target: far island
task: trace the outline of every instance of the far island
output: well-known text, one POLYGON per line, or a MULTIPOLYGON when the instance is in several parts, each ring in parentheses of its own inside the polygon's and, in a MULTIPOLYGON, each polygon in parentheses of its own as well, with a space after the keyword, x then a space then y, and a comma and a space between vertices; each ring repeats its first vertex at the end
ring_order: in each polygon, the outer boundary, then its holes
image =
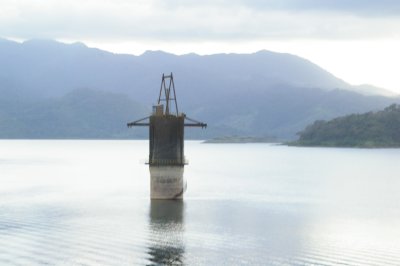
POLYGON ((329 121, 316 121, 311 125, 307 126, 304 130, 298 133, 299 137, 297 141, 291 142, 286 144, 293 146, 314 146, 337 147, 349 147, 372 148, 400 147, 400 105, 393 104, 381 111, 375 112, 370 112, 362 114, 354 114, 342 117, 339 117, 329 121))
POLYGON ((275 137, 261 137, 243 136, 225 136, 221 137, 217 137, 212 139, 206 140, 202 143, 277 143, 278 139, 275 137))

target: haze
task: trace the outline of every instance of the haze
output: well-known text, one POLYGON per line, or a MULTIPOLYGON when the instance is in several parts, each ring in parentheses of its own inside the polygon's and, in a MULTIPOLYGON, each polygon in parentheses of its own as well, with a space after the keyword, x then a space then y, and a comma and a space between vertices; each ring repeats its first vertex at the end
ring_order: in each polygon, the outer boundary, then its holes
POLYGON ((0 37, 21 41, 34 38, 45 39, 54 39, 66 42, 83 42, 89 45, 117 53, 140 54, 147 50, 161 50, 177 54, 194 53, 202 54, 225 53, 252 53, 263 49, 294 54, 307 58, 337 76, 352 84, 370 84, 388 89, 400 93, 400 77, 396 72, 400 67, 400 35, 398 31, 400 27, 400 1, 344 1, 291 0, 269 1, 251 0, 183 1, 141 0, 137 1, 119 0, 109 1, 105 0, 67 1, 56 0, 28 1, 0 0, 0 37))

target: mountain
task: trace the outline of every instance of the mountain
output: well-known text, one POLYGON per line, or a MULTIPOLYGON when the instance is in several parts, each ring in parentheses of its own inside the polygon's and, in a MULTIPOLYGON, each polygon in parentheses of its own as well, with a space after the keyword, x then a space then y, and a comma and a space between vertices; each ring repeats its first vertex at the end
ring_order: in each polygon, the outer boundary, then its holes
POLYGON ((29 138, 40 139, 49 138, 53 139, 72 138, 77 139, 81 138, 90 139, 127 138, 135 137, 138 138, 145 138, 148 132, 144 128, 130 132, 126 130, 126 122, 130 120, 133 116, 144 116, 148 114, 150 109, 141 104, 137 103, 123 95, 86 89, 77 89, 59 98, 30 101, 20 101, 8 102, 8 107, 3 99, 0 104, 0 138, 29 138))
POLYGON ((354 86, 353 87, 353 91, 360 93, 364 95, 378 95, 391 97, 395 97, 396 95, 397 94, 393 92, 382 88, 367 84, 360 84, 362 85, 354 86))
POLYGON ((80 138, 112 138, 139 137, 137 129, 125 129, 126 122, 145 116, 157 99, 162 73, 174 73, 179 108, 190 117, 207 122, 209 126, 206 131, 189 128, 187 132, 189 137, 203 138, 230 135, 263 137, 272 136, 282 139, 293 139, 297 132, 316 119, 328 119, 345 114, 377 110, 394 102, 399 102, 399 97, 367 96, 356 92, 359 88, 351 86, 309 61, 294 55, 262 51, 251 54, 220 54, 203 56, 192 54, 178 56, 159 51, 149 51, 139 56, 116 54, 89 47, 81 43, 67 44, 49 40, 32 40, 21 43, 1 39, 0 44, 0 115, 0 136, 4 138, 22 137, 27 138, 80 138), (89 98, 93 108, 88 108, 89 98), (83 94, 82 88, 87 88, 83 94))
POLYGON ((38 97, 61 96, 68 92, 77 88, 84 87, 96 89, 109 90, 134 96, 139 95, 148 103, 154 102, 154 78, 159 79, 160 73, 173 71, 180 86, 180 93, 184 96, 192 96, 192 100, 205 92, 213 94, 216 92, 224 94, 229 90, 237 91, 250 89, 257 90, 268 88, 275 88, 281 84, 297 87, 312 87, 324 89, 350 88, 350 86, 314 64, 297 56, 263 51, 248 55, 234 54, 221 54, 206 56, 200 56, 193 54, 178 56, 158 51, 147 52, 140 56, 114 54, 96 49, 90 48, 81 43, 65 44, 53 41, 39 40, 31 40, 23 43, 0 42, 0 82, 5 82, 17 89, 38 97))
POLYGON ((292 145, 305 146, 328 146, 351 147, 400 147, 400 105, 393 104, 381 111, 375 112, 370 112, 362 114, 353 114, 343 117, 339 117, 329 121, 317 121, 307 127, 299 133, 299 140, 291 143, 292 145))

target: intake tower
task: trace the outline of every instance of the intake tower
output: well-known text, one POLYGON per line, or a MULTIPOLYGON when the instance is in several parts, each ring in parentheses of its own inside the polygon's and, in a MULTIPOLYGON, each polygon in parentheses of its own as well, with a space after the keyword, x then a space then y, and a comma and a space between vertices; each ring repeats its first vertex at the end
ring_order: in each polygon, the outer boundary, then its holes
POLYGON ((207 124, 189 118, 183 113, 179 113, 173 77, 172 72, 169 76, 163 74, 159 94, 157 105, 153 106, 153 112, 150 116, 131 122, 127 124, 128 127, 139 126, 149 126, 149 157, 148 161, 150 172, 150 195, 151 199, 181 199, 186 188, 186 183, 183 175, 184 171, 184 166, 187 162, 184 155, 184 127, 197 127, 206 128, 207 124))

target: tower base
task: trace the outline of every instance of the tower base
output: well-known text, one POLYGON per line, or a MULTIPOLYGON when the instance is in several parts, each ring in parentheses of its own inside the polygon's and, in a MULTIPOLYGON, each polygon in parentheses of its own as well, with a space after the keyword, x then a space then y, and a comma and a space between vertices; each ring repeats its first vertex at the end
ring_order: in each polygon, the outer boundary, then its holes
POLYGON ((184 193, 186 189, 186 181, 183 176, 184 170, 184 166, 150 166, 150 195, 151 199, 182 199, 184 193))

